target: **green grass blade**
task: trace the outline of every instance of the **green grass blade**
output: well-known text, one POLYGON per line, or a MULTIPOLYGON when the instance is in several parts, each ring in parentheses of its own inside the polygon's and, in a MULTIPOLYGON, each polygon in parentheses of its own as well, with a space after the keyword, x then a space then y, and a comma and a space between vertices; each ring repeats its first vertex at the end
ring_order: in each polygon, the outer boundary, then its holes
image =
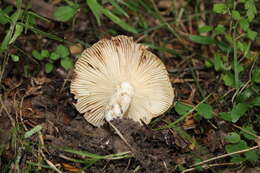
POLYGON ((124 2, 123 0, 120 0, 117 2, 125 6, 129 9, 136 12, 139 10, 139 6, 138 1, 128 1, 124 2))
POLYGON ((150 43, 141 43, 144 45, 152 49, 154 49, 162 52, 166 52, 171 54, 175 56, 180 56, 179 53, 178 53, 172 49, 171 49, 164 47, 160 47, 150 43))
POLYGON ((10 16, 11 22, 10 20, 11 24, 10 27, 2 43, 1 44, 0 49, 0 53, 8 48, 8 46, 12 38, 12 36, 14 32, 16 25, 17 22, 21 16, 23 12, 23 10, 21 8, 22 2, 21 0, 17 0, 17 10, 11 18, 10 16))
POLYGON ((216 42, 214 39, 208 36, 193 35, 190 35, 189 38, 190 40, 196 43, 201 44, 207 45, 210 44, 215 44, 216 42))
MULTIPOLYGON (((29 29, 37 34, 40 34, 49 38, 55 40, 62 42, 64 42, 64 39, 61 38, 53 34, 48 33, 40 30, 32 26, 28 26, 28 30, 29 29)), ((23 25, 25 24, 20 23, 23 25)))
POLYGON ((132 156, 128 154, 131 152, 128 151, 126 152, 125 152, 113 154, 107 155, 103 157, 106 159, 111 160, 115 160, 127 158, 131 157, 132 156))
POLYGON ((101 11, 101 7, 97 1, 98 0, 86 0, 86 2, 90 9, 94 15, 97 21, 98 25, 101 25, 100 16, 102 14, 101 11))
POLYGON ((75 150, 70 148, 66 148, 61 150, 63 150, 63 151, 79 155, 85 157, 86 157, 94 159, 99 159, 97 160, 101 159, 103 159, 106 157, 98 155, 97 154, 89 153, 85 151, 75 150))
POLYGON ((102 13, 112 21, 116 24, 118 25, 125 30, 129 32, 136 33, 138 33, 138 31, 134 28, 126 23, 122 20, 107 9, 102 7, 97 1, 98 0, 87 0, 87 3, 95 17, 96 17, 98 23, 100 26, 100 17, 101 13, 102 13))
POLYGON ((102 8, 102 10, 103 14, 116 24, 118 25, 125 30, 136 34, 139 32, 134 28, 126 23, 118 17, 108 10, 104 8, 102 8))
POLYGON ((4 38, 3 42, 1 43, 0 52, 0 53, 5 50, 7 49, 10 39, 11 40, 13 32, 13 26, 11 26, 6 35, 4 38))
POLYGON ((36 133, 40 131, 42 130, 40 129, 44 128, 40 125, 38 125, 36 126, 30 130, 28 131, 24 134, 24 138, 28 138, 35 134, 36 133))
POLYGON ((28 11, 24 13, 27 13, 27 15, 31 15, 40 19, 46 22, 50 22, 50 20, 42 16, 38 15, 38 14, 31 11, 28 11))
POLYGON ((0 9, 0 24, 4 25, 5 24, 9 23, 13 20, 7 15, 8 14, 3 11, 5 10, 0 9))
POLYGON ((52 169, 50 166, 41 164, 42 163, 30 162, 32 161, 27 161, 25 162, 29 165, 31 165, 35 167, 39 167, 39 166, 43 168, 52 169))
POLYGON ((125 12, 123 8, 121 8, 115 0, 108 0, 116 10, 122 14, 127 17, 129 17, 127 13, 125 12))
POLYGON ((118 25, 125 30, 136 34, 139 32, 134 28, 126 23, 122 20, 107 9, 103 8, 102 7, 102 11, 105 16, 106 16, 112 21, 116 24, 118 25))
POLYGON ((15 26, 15 31, 12 37, 9 42, 10 45, 12 43, 22 34, 23 30, 24 27, 22 25, 18 24, 16 25, 15 26))

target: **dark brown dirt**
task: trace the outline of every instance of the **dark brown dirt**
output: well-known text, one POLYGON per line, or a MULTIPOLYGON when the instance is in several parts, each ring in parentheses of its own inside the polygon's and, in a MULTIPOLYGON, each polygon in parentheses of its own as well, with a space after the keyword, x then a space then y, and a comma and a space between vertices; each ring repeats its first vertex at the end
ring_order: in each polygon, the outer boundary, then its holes
MULTIPOLYGON (((29 80, 23 80, 21 76, 15 77, 19 73, 16 71, 6 71, 6 77, 3 83, 7 92, 4 102, 4 106, 10 115, 14 119, 29 129, 39 124, 43 125, 42 133, 46 150, 46 157, 55 164, 62 164, 62 170, 69 170, 66 164, 71 165, 76 168, 83 168, 85 164, 81 164, 68 161, 65 157, 80 159, 84 158, 62 151, 63 148, 71 148, 101 155, 105 155, 128 151, 131 151, 131 158, 112 161, 106 160, 99 161, 91 167, 87 169, 87 172, 113 172, 118 173, 131 171, 135 170, 143 173, 176 172, 176 165, 180 164, 184 165, 188 165, 193 162, 194 157, 199 157, 201 152, 205 158, 213 157, 215 153, 222 153, 224 144, 223 137, 226 132, 224 129, 229 125, 216 119, 217 126, 222 128, 217 129, 205 122, 201 122, 199 126, 196 125, 194 118, 187 119, 183 122, 182 126, 186 131, 196 137, 196 141, 206 147, 195 146, 190 139, 185 138, 176 131, 171 129, 161 130, 154 130, 152 129, 166 124, 162 121, 172 122, 176 119, 173 111, 161 117, 163 120, 149 126, 142 126, 138 123, 126 119, 122 120, 115 120, 111 122, 119 129, 130 145, 130 149, 108 124, 100 128, 96 128, 89 124, 75 109, 73 105, 74 101, 72 96, 69 91, 69 82, 63 79, 70 78, 71 72, 67 72, 57 69, 57 74, 50 76, 40 73, 29 80), (205 130, 203 133, 201 127, 205 130)), ((8 163, 8 159, 15 159, 15 147, 10 142, 12 125, 7 113, 2 108, 0 119, 0 126, 2 131, 6 131, 8 133, 0 133, 0 147, 3 152, 2 159, 2 164, 8 163)), ((187 101, 189 104, 193 100, 198 100, 198 95, 191 94, 195 87, 188 83, 175 84, 177 97, 187 101)), ((210 81, 213 74, 205 72, 203 76, 205 81, 204 85, 211 85, 206 93, 214 91, 218 85, 212 85, 213 81, 210 81)), ((34 160, 34 156, 30 153, 23 153, 25 158, 34 160)), ((37 134, 29 139, 38 144, 37 134)), ((186 71, 184 75, 189 73, 186 71)), ((20 167, 23 168, 23 163, 20 167)))
MULTIPOLYGON (((165 64, 170 75, 170 79, 175 89, 176 99, 191 105, 197 105, 206 95, 213 95, 206 101, 213 106, 215 113, 229 111, 232 106, 231 99, 234 92, 224 85, 221 72, 217 72, 212 68, 205 68, 205 60, 212 60, 217 49, 215 45, 200 45, 192 42, 185 37, 179 41, 166 27, 139 34, 131 34, 123 30, 106 17, 102 17, 102 25, 98 26, 95 18, 86 5, 86 1, 81 0, 76 1, 82 5, 73 20, 65 23, 54 21, 52 13, 56 6, 64 5, 66 1, 42 0, 33 0, 31 5, 39 8, 32 8, 38 15, 42 15, 48 18, 48 22, 41 20, 37 18, 35 27, 45 32, 57 35, 67 41, 63 43, 54 40, 34 33, 29 30, 18 38, 14 44, 10 45, 8 53, 20 55, 20 61, 16 63, 9 60, 5 66, 0 87, 0 141, 0 173, 14 172, 14 164, 19 155, 19 167, 21 171, 25 170, 29 162, 46 164, 38 150, 42 150, 48 160, 64 172, 76 172, 82 168, 85 172, 96 173, 162 173, 177 173, 182 166, 188 168, 193 164, 195 159, 205 160, 225 153, 224 135, 236 128, 216 116, 209 120, 196 120, 195 114, 191 114, 174 128, 161 130, 156 129, 176 120, 179 116, 173 109, 158 118, 147 126, 142 126, 137 123, 127 119, 112 121, 129 143, 131 148, 120 138, 113 128, 106 124, 100 128, 96 128, 89 124, 76 110, 73 105, 75 101, 70 93, 69 87, 73 72, 64 70, 57 61, 54 70, 51 74, 44 73, 44 62, 36 60, 31 56, 32 51, 46 49, 52 52, 59 43, 69 47, 76 44, 81 44, 82 48, 86 48, 103 38, 109 38, 113 35, 130 35, 140 42, 150 43, 163 48, 168 48, 177 52, 176 56, 165 51, 151 51, 159 56, 165 64), (100 160, 90 167, 85 168, 86 164, 70 161, 70 158, 81 160, 87 159, 78 155, 65 152, 64 148, 70 148, 104 156, 117 153, 131 151, 130 157, 118 160, 100 160), (43 125, 42 133, 36 134, 25 140, 23 134, 37 125, 43 125), (224 95, 230 92, 224 99, 218 100, 224 95), (43 139, 44 147, 41 148, 41 139, 43 139), (28 65, 28 70, 23 69, 24 65, 28 65)), ((199 18, 189 18, 199 10, 195 8, 197 1, 176 1, 176 9, 182 8, 186 10, 184 18, 191 20, 182 22, 175 28, 185 35, 197 34, 197 25, 199 18)), ((163 6, 158 8, 165 19, 171 21, 175 13, 173 9, 163 6)), ((140 16, 142 20, 146 21, 148 26, 157 27, 159 20, 147 14, 140 16)), ((123 19, 131 25, 137 23, 139 12, 129 11, 130 18, 123 19)), ((256 171, 243 165, 234 171, 226 171, 226 173, 234 172, 244 173, 256 171)), ((0 40, 3 40, 10 25, 0 25, 0 40)), ((15 4, 15 0, 0 1, 0 7, 15 4)), ((248 113, 254 117, 260 113, 259 108, 254 108, 248 113)), ((208 24, 213 26, 212 22, 218 20, 211 14, 208 24)), ((45 169, 36 164, 40 172, 51 172, 50 169, 45 169)), ((220 163, 231 162, 227 157, 219 162, 217 161, 211 163, 220 163)), ((209 1, 203 1, 209 10, 213 3, 209 1)), ((6 54, 0 56, 0 65, 2 66, 6 54)), ((224 24, 229 22, 224 16, 219 19, 224 24)), ((217 172, 216 169, 209 169, 202 172, 217 172)), ((255 130, 259 131, 260 126, 255 124, 255 130)), ((76 55, 72 53, 71 57, 76 61, 76 55)), ((256 49, 258 49, 260 44, 258 39, 256 49)), ((244 82, 248 79, 248 72, 245 77, 244 82)), ((259 61, 254 65, 259 67, 259 61)), ((223 172, 222 166, 219 172, 223 172)))
MULTIPOLYGON (((73 99, 71 95, 67 95, 68 91, 67 85, 61 93, 60 90, 64 82, 50 82, 37 87, 41 87, 37 92, 41 95, 32 95, 25 97, 22 106, 22 119, 28 129, 40 123, 43 127, 42 133, 45 145, 47 146, 48 156, 54 162, 66 162, 61 156, 71 156, 71 155, 59 149, 69 147, 75 149, 97 154, 104 155, 129 151, 131 150, 122 140, 111 127, 107 124, 101 128, 96 128, 91 125, 80 115, 76 111, 72 104, 73 99)), ((87 170, 90 172, 122 172, 125 170, 133 170, 139 166, 138 172, 166 172, 175 168, 171 165, 178 162, 178 158, 181 153, 178 150, 182 147, 186 147, 180 145, 185 144, 187 147, 189 143, 176 134, 175 132, 173 136, 169 130, 157 131, 145 126, 141 126, 139 123, 126 119, 120 120, 118 119, 111 122, 116 126, 126 139, 133 149, 132 154, 132 158, 115 161, 101 161, 87 170), (100 166, 106 167, 101 170, 100 166)), ((11 129, 11 125, 7 115, 3 113, 0 117, 0 123, 1 129, 7 131, 11 129)), ((10 137, 7 133, 1 133, 1 146, 7 143, 10 137)), ((14 117, 15 112, 11 110, 10 114, 14 117)), ((11 103, 6 103, 9 107, 13 107, 11 103)), ((31 139, 36 142, 36 136, 31 139)), ((31 86, 25 84, 25 87, 30 88, 31 86)), ((76 164, 77 167, 82 167, 76 164)))

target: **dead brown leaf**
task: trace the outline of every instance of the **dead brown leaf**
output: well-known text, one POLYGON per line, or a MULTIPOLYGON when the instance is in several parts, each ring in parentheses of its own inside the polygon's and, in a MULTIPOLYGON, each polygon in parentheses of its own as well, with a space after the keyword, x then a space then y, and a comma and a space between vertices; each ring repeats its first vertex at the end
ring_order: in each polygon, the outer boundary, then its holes
POLYGON ((185 119, 183 125, 182 125, 184 129, 191 129, 195 128, 196 124, 195 126, 195 121, 193 115, 191 114, 192 115, 188 115, 185 119))
POLYGON ((79 43, 76 44, 69 47, 70 52, 72 55, 76 55, 82 53, 83 49, 83 46, 79 43))
POLYGON ((62 163, 63 168, 67 171, 72 172, 78 172, 79 170, 79 168, 77 168, 74 166, 66 163, 62 163))
POLYGON ((158 8, 169 9, 171 9, 173 6, 173 1, 171 0, 160 0, 157 5, 158 5, 158 8))
POLYGON ((257 144, 260 150, 260 138, 259 136, 256 140, 255 138, 255 141, 257 144))

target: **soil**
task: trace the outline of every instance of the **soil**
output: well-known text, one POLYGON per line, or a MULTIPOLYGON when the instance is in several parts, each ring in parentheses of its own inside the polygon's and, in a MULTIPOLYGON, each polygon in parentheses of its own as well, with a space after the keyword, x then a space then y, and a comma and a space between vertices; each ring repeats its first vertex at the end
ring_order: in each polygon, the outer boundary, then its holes
MULTIPOLYGON (((175 133, 175 138, 169 130, 157 131, 146 126, 142 126, 138 123, 128 119, 118 119, 111 121, 127 140, 131 147, 130 149, 109 125, 107 124, 101 128, 94 127, 84 120, 83 116, 77 113, 72 103, 73 99, 69 92, 68 83, 61 93, 60 89, 64 83, 51 82, 41 86, 40 95, 30 96, 25 97, 22 105, 23 121, 27 127, 34 126, 40 123, 43 127, 42 131, 44 142, 47 147, 49 157, 56 161, 62 161, 61 155, 69 155, 58 148, 64 148, 68 147, 101 155, 131 151, 132 155, 131 159, 127 159, 116 161, 101 161, 88 169, 88 172, 123 172, 127 170, 133 170, 139 165, 141 165, 137 172, 164 172, 172 169, 172 162, 178 161, 179 154, 178 150, 182 148, 181 144, 177 145, 174 143, 183 143, 187 145, 183 139, 175 133)), ((2 114, 0 121, 0 128, 7 132, 12 127, 8 118, 7 114, 2 114)), ((5 144, 9 138, 8 133, 0 133, 1 145, 5 144)), ((15 108, 13 103, 4 104, 9 105, 9 109, 13 109, 8 113, 13 117, 15 108)), ((36 141, 35 137, 31 140, 36 141)), ((81 165, 75 165, 77 167, 81 165)))
MULTIPOLYGON (((81 171, 97 173, 101 172, 122 173, 130 172, 141 173, 163 173, 178 172, 182 166, 187 168, 194 163, 194 159, 199 158, 203 160, 225 153, 223 137, 234 127, 215 116, 212 120, 196 120, 195 115, 191 114, 174 128, 160 130, 156 129, 163 126, 169 122, 173 122, 180 116, 172 109, 148 125, 141 125, 128 119, 118 119, 111 121, 122 134, 129 145, 124 142, 110 125, 106 124, 100 128, 94 127, 85 120, 82 115, 78 113, 74 106, 75 101, 70 91, 70 81, 73 76, 73 70, 66 71, 57 63, 53 72, 49 74, 44 73, 44 63, 35 60, 31 55, 32 50, 39 50, 46 49, 52 51, 60 42, 33 33, 29 31, 18 38, 14 46, 10 46, 10 53, 21 55, 21 60, 17 63, 10 61, 5 65, 0 88, 0 93, 2 97, 0 104, 0 154, 0 170, 5 172, 10 160, 15 160, 17 155, 21 156, 19 166, 21 170, 25 170, 28 162, 39 162, 37 151, 42 150, 47 160, 64 172, 74 172, 81 171), (105 156, 106 155, 124 152, 130 152, 129 157, 117 160, 100 160, 86 169, 86 163, 78 163, 71 161, 71 158, 81 160, 87 159, 82 156, 63 151, 67 148, 105 156), (40 133, 35 134, 29 138, 23 139, 23 133, 40 124, 43 128, 40 133), (24 65, 28 65, 28 69, 24 71, 24 65), (11 141, 16 135, 16 142, 11 141), (19 148, 24 148, 20 152, 19 148), (41 145, 45 146, 39 149, 41 145), (21 49, 20 53, 17 48, 21 49)), ((214 113, 228 111, 230 107, 232 94, 226 96, 226 99, 215 104, 215 101, 228 92, 235 93, 224 85, 219 72, 204 67, 204 59, 199 57, 205 55, 212 57, 215 49, 214 45, 208 49, 188 41, 178 42, 166 28, 159 31, 154 31, 147 36, 142 34, 134 35, 134 39, 150 42, 176 50, 182 57, 173 55, 166 52, 153 50, 165 63, 175 90, 177 100, 196 106, 205 96, 212 94, 207 103, 214 105, 214 113), (169 45, 161 45, 161 40, 169 40, 169 45), (192 80, 195 74, 199 81, 192 80), (198 89, 196 81, 200 84, 201 89, 198 89)), ((63 43, 70 48, 78 43, 84 48, 88 47, 102 38, 111 37, 110 28, 115 29, 121 35, 131 35, 106 18, 102 18, 102 25, 98 26, 92 13, 80 9, 74 21, 63 23, 54 20, 52 14, 53 6, 41 0, 41 8, 37 8, 39 14, 44 15, 50 21, 37 20, 37 27, 42 30, 66 39, 70 43, 63 43)), ((0 41, 4 37, 6 28, 0 25, 0 41)), ((51 172, 50 169, 40 168, 39 172, 51 172)), ((4 5, 16 3, 14 1, 6 0, 4 5)), ((252 170, 241 168, 241 173, 252 170)), ((72 59, 76 61, 76 54, 71 54, 72 59)), ((251 110, 251 114, 256 114, 259 110, 251 110)), ((157 21, 148 21, 155 26, 157 21)), ((209 169, 203 172, 215 172, 209 169)), ((39 2, 33 0, 32 4, 39 2)), ((5 60, 1 57, 0 62, 5 60)), ((47 165, 44 161, 40 163, 47 165)))
MULTIPOLYGON (((81 159, 81 157, 64 152, 62 148, 71 148, 96 154, 103 155, 131 151, 131 158, 112 161, 113 160, 105 160, 99 161, 88 169, 87 172, 126 172, 132 170, 136 170, 136 172, 175 172, 177 164, 187 164, 192 162, 192 158, 198 154, 189 152, 198 152, 209 153, 204 156, 213 156, 213 153, 224 148, 221 142, 223 130, 216 130, 206 124, 203 124, 207 130, 205 133, 199 132, 199 128, 194 124, 193 118, 187 120, 192 122, 182 126, 192 133, 197 130, 197 140, 202 144, 208 148, 199 150, 188 140, 184 138, 176 131, 172 129, 158 130, 154 129, 166 124, 161 122, 147 126, 142 126, 138 123, 128 119, 118 119, 111 121, 118 129, 130 144, 131 148, 120 138, 113 128, 107 124, 100 128, 94 127, 85 120, 82 115, 78 113, 73 105, 75 101, 69 90, 69 84, 66 80, 56 76, 50 76, 42 75, 33 78, 31 81, 22 81, 17 88, 12 88, 9 85, 15 86, 19 80, 15 78, 9 78, 3 82, 8 90, 4 104, 8 114, 3 109, 0 118, 0 126, 2 130, 7 132, 11 130, 12 126, 7 114, 22 123, 28 130, 39 124, 43 125, 42 133, 47 152, 47 156, 52 162, 57 163, 69 164, 76 168, 81 168, 85 165, 70 162, 63 158, 66 156, 81 159), (20 109, 21 112, 18 116, 16 111, 20 109)), ((0 133, 1 144, 6 146, 3 157, 3 163, 14 156, 14 150, 11 145, 6 145, 8 141, 11 137, 11 133, 0 133)), ((167 113, 161 117, 166 121, 173 121, 177 118, 171 113, 167 113)), ((37 143, 37 135, 34 135, 30 140, 37 143)), ((29 153, 24 153, 27 157, 32 159, 34 157, 29 153)), ((184 89, 176 87, 177 93, 184 89)), ((64 169, 72 170, 63 165, 64 169)), ((225 123, 223 122, 222 126, 225 127, 225 123)))

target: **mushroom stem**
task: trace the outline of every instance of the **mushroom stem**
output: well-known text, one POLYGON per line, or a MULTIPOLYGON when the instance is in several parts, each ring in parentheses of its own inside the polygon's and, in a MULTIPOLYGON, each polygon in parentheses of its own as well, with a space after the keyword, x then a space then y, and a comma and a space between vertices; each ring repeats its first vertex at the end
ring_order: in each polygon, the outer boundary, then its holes
POLYGON ((115 91, 111 97, 107 106, 106 105, 105 114, 104 112, 106 121, 110 121, 116 118, 122 118, 124 114, 125 114, 129 107, 133 96, 134 94, 134 89, 132 85, 129 82, 125 81, 123 82, 121 82, 117 87, 115 91))

